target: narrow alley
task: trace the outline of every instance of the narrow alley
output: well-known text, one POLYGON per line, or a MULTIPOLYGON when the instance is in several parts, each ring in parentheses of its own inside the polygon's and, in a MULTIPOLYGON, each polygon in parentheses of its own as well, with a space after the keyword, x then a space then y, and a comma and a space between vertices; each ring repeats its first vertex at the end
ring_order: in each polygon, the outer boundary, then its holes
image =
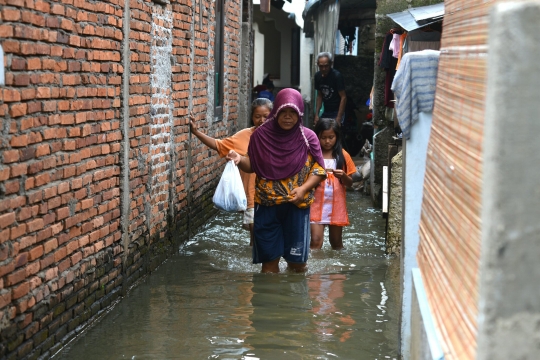
POLYGON ((311 252, 308 274, 294 274, 282 272, 278 275, 258 274, 260 266, 252 265, 248 234, 238 226, 237 214, 221 213, 205 226, 203 230, 180 248, 179 253, 171 258, 137 286, 108 313, 65 348, 55 359, 135 359, 139 358, 218 359, 333 359, 398 359, 398 287, 399 263, 384 254, 384 221, 379 210, 372 208, 368 197, 356 192, 348 192, 348 201, 352 225, 344 231, 345 251, 332 251, 327 243, 321 251, 311 252))

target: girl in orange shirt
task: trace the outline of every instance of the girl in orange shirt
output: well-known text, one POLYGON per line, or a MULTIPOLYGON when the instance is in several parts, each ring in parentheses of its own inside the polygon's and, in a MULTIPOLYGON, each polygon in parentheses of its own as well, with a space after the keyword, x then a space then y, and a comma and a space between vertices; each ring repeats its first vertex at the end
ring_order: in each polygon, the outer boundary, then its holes
MULTIPOLYGON (((189 123, 192 134, 196 136, 201 142, 210 148, 218 151, 220 157, 225 157, 231 149, 243 156, 247 154, 248 147, 250 138, 256 128, 263 124, 273 108, 272 102, 264 98, 259 98, 252 101, 251 114, 251 119, 252 127, 241 130, 230 137, 221 140, 213 138, 200 132, 195 124, 193 116, 190 116, 189 123)), ((255 173, 246 173, 240 170, 240 174, 242 179, 247 200, 247 208, 244 213, 243 222, 243 228, 250 230, 250 247, 253 242, 253 237, 255 181, 255 173)))
POLYGON ((311 236, 310 249, 318 249, 322 248, 324 237, 324 227, 329 225, 329 237, 330 243, 333 249, 338 250, 343 248, 342 231, 343 226, 349 225, 349 221, 346 206, 346 196, 345 187, 349 187, 353 184, 351 175, 356 172, 356 168, 350 156, 346 151, 342 149, 340 129, 339 126, 334 119, 320 119, 315 128, 315 132, 319 139, 327 173, 327 178, 315 189, 315 200, 311 207, 310 219, 311 227, 311 236))

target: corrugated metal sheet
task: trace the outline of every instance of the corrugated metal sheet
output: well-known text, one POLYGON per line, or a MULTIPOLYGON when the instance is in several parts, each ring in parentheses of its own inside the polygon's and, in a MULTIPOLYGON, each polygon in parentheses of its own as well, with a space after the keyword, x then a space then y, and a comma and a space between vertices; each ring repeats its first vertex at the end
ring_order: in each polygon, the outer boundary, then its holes
POLYGON ((440 18, 440 17, 444 16, 444 2, 439 4, 431 5, 422 7, 412 8, 408 10, 417 22, 421 22, 425 20, 436 18, 440 18))
POLYGON ((406 31, 412 31, 430 24, 441 21, 444 15, 444 2, 439 4, 422 7, 412 8, 398 13, 386 14, 406 31))

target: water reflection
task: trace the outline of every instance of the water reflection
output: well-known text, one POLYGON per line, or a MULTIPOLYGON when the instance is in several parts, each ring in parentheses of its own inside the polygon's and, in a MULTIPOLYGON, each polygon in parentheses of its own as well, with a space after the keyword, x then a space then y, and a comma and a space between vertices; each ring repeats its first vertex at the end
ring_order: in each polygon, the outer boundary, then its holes
POLYGON ((322 250, 311 253, 307 274, 259 274, 260 266, 252 265, 248 233, 238 228, 236 215, 222 214, 212 221, 204 231, 183 246, 178 255, 169 260, 137 287, 95 326, 87 331, 57 356, 62 359, 120 359, 124 358, 177 359, 374 359, 397 358, 398 336, 397 312, 388 311, 388 307, 397 306, 395 293, 389 284, 387 274, 390 262, 383 254, 384 222, 377 211, 368 208, 368 201, 352 194, 348 199, 352 225, 344 233, 345 251, 332 251, 326 243, 322 250))
POLYGON ((344 281, 348 278, 343 274, 315 274, 308 279, 309 295, 313 299, 314 303, 312 310, 315 316, 314 319, 315 331, 318 336, 319 341, 328 341, 331 335, 343 342, 349 340, 353 331, 352 327, 356 322, 351 316, 345 312, 347 309, 339 309, 337 301, 343 298, 345 294, 343 289, 344 281))

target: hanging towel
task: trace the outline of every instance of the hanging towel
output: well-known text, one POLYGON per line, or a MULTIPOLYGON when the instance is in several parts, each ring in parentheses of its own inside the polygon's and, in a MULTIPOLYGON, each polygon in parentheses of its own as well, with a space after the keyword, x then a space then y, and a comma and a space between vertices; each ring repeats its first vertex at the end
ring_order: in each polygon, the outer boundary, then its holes
POLYGON ((395 107, 399 123, 405 139, 410 139, 410 128, 413 123, 417 121, 420 112, 431 112, 434 104, 437 74, 440 51, 430 50, 423 50, 423 51, 407 53, 403 56, 399 67, 394 78, 391 88, 397 100, 395 107))

